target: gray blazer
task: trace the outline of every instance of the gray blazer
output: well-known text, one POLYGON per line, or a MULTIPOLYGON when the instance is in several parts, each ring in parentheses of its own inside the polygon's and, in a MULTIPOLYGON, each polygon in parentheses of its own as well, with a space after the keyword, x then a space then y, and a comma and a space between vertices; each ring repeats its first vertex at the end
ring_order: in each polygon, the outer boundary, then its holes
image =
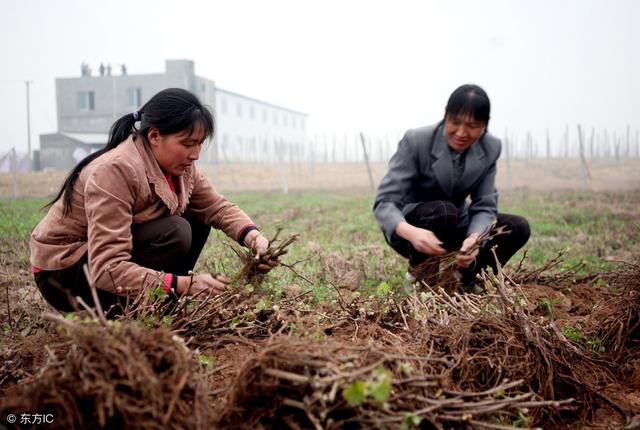
POLYGON ((397 242, 398 238, 394 233, 395 228, 404 218, 410 212, 423 202, 438 200, 449 201, 457 207, 459 212, 459 227, 467 226, 467 235, 474 232, 482 233, 493 223, 497 215, 498 192, 495 187, 496 163, 501 151, 501 141, 487 132, 469 148, 466 157, 464 171, 455 188, 453 182, 453 167, 450 152, 442 123, 407 131, 399 143, 398 148, 389 163, 389 170, 379 185, 374 206, 374 214, 381 229, 390 243, 397 242))

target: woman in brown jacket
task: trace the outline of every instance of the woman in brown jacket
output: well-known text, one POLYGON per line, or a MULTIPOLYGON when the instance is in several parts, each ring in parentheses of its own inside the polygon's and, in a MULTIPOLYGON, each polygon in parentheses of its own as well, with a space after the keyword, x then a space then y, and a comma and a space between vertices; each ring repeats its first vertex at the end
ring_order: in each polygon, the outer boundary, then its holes
MULTIPOLYGON (((211 113, 193 94, 181 89, 167 89, 158 93, 138 111, 124 116, 115 122, 111 128, 107 145, 84 159, 71 171, 58 194, 49 205, 48 213, 33 231, 30 242, 31 262, 37 286, 46 300, 60 311, 72 311, 78 309, 75 297, 79 296, 90 305, 94 304, 83 268, 85 264, 97 289, 99 300, 104 310, 122 302, 120 298, 137 296, 141 290, 150 286, 161 286, 166 292, 178 295, 215 294, 225 290, 230 280, 222 275, 200 274, 189 276, 213 226, 257 253, 265 252, 269 242, 243 211, 220 195, 195 165, 204 141, 214 134, 214 121, 211 113)), ((260 267, 265 271, 274 266, 276 262, 270 261, 260 267)))

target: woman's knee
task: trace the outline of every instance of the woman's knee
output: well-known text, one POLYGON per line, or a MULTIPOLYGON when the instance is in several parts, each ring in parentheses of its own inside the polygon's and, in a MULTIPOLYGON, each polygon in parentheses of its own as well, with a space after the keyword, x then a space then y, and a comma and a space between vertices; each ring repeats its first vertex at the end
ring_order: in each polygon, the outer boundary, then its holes
POLYGON ((189 222, 183 218, 178 216, 170 217, 169 227, 165 234, 165 241, 168 245, 169 251, 177 255, 183 255, 189 252, 192 241, 192 235, 191 226, 189 222))
POLYGON ((458 223, 458 211, 455 205, 448 201, 431 201, 419 204, 410 214, 407 218, 408 223, 419 227, 433 229, 445 229, 443 230, 455 229, 458 223))
POLYGON ((154 220, 143 224, 132 226, 133 244, 133 252, 134 256, 141 257, 143 261, 150 259, 155 261, 160 253, 163 257, 163 259, 186 254, 190 249, 192 238, 191 227, 188 221, 178 215, 154 220))
POLYGON ((510 232, 511 237, 517 242, 520 247, 527 243, 531 233, 529 224, 526 218, 516 215, 510 215, 506 223, 507 228, 510 232))

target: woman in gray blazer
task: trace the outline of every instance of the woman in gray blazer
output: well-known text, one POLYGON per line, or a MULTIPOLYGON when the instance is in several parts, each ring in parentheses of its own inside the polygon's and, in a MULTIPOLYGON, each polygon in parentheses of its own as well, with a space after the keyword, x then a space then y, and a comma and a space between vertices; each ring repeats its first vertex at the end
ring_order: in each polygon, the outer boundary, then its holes
POLYGON ((416 275, 415 267, 432 257, 457 250, 456 262, 464 283, 472 283, 480 269, 490 266, 495 270, 495 260, 490 250, 495 244, 498 259, 503 265, 527 242, 530 232, 527 220, 520 216, 497 213, 498 193, 495 187, 496 164, 501 148, 500 140, 486 132, 490 116, 490 101, 484 90, 477 85, 463 85, 452 93, 446 106, 444 119, 437 124, 407 131, 390 161, 389 170, 379 186, 374 205, 374 213, 387 241, 392 248, 409 260, 411 274, 416 275), (495 221, 496 226, 504 225, 509 233, 492 239, 473 252, 468 252, 483 234, 491 228, 495 221))

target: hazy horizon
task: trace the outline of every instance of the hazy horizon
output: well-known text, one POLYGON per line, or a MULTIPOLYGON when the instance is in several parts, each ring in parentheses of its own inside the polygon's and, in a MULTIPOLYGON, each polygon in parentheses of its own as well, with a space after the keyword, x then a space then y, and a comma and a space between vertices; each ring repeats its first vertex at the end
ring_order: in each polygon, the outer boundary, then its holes
POLYGON ((363 131, 370 134, 396 133, 440 120, 449 93, 462 83, 473 82, 485 88, 492 101, 491 131, 503 137, 505 129, 523 136, 529 130, 540 140, 548 127, 554 143, 569 125, 572 134, 578 122, 586 128, 606 129, 619 134, 640 129, 640 25, 640 1, 553 1, 349 2, 240 1, 231 3, 196 1, 93 1, 0 0, 3 12, 0 23, 3 64, 0 74, 0 128, 6 136, 0 143, 0 154, 14 146, 24 153, 27 143, 25 79, 31 81, 31 132, 33 149, 39 148, 39 134, 56 132, 55 78, 80 76, 80 63, 87 62, 96 74, 99 63, 110 63, 119 75, 119 64, 126 64, 129 74, 163 73, 166 59, 189 59, 195 61, 196 73, 229 90, 309 114, 307 133, 363 131))

